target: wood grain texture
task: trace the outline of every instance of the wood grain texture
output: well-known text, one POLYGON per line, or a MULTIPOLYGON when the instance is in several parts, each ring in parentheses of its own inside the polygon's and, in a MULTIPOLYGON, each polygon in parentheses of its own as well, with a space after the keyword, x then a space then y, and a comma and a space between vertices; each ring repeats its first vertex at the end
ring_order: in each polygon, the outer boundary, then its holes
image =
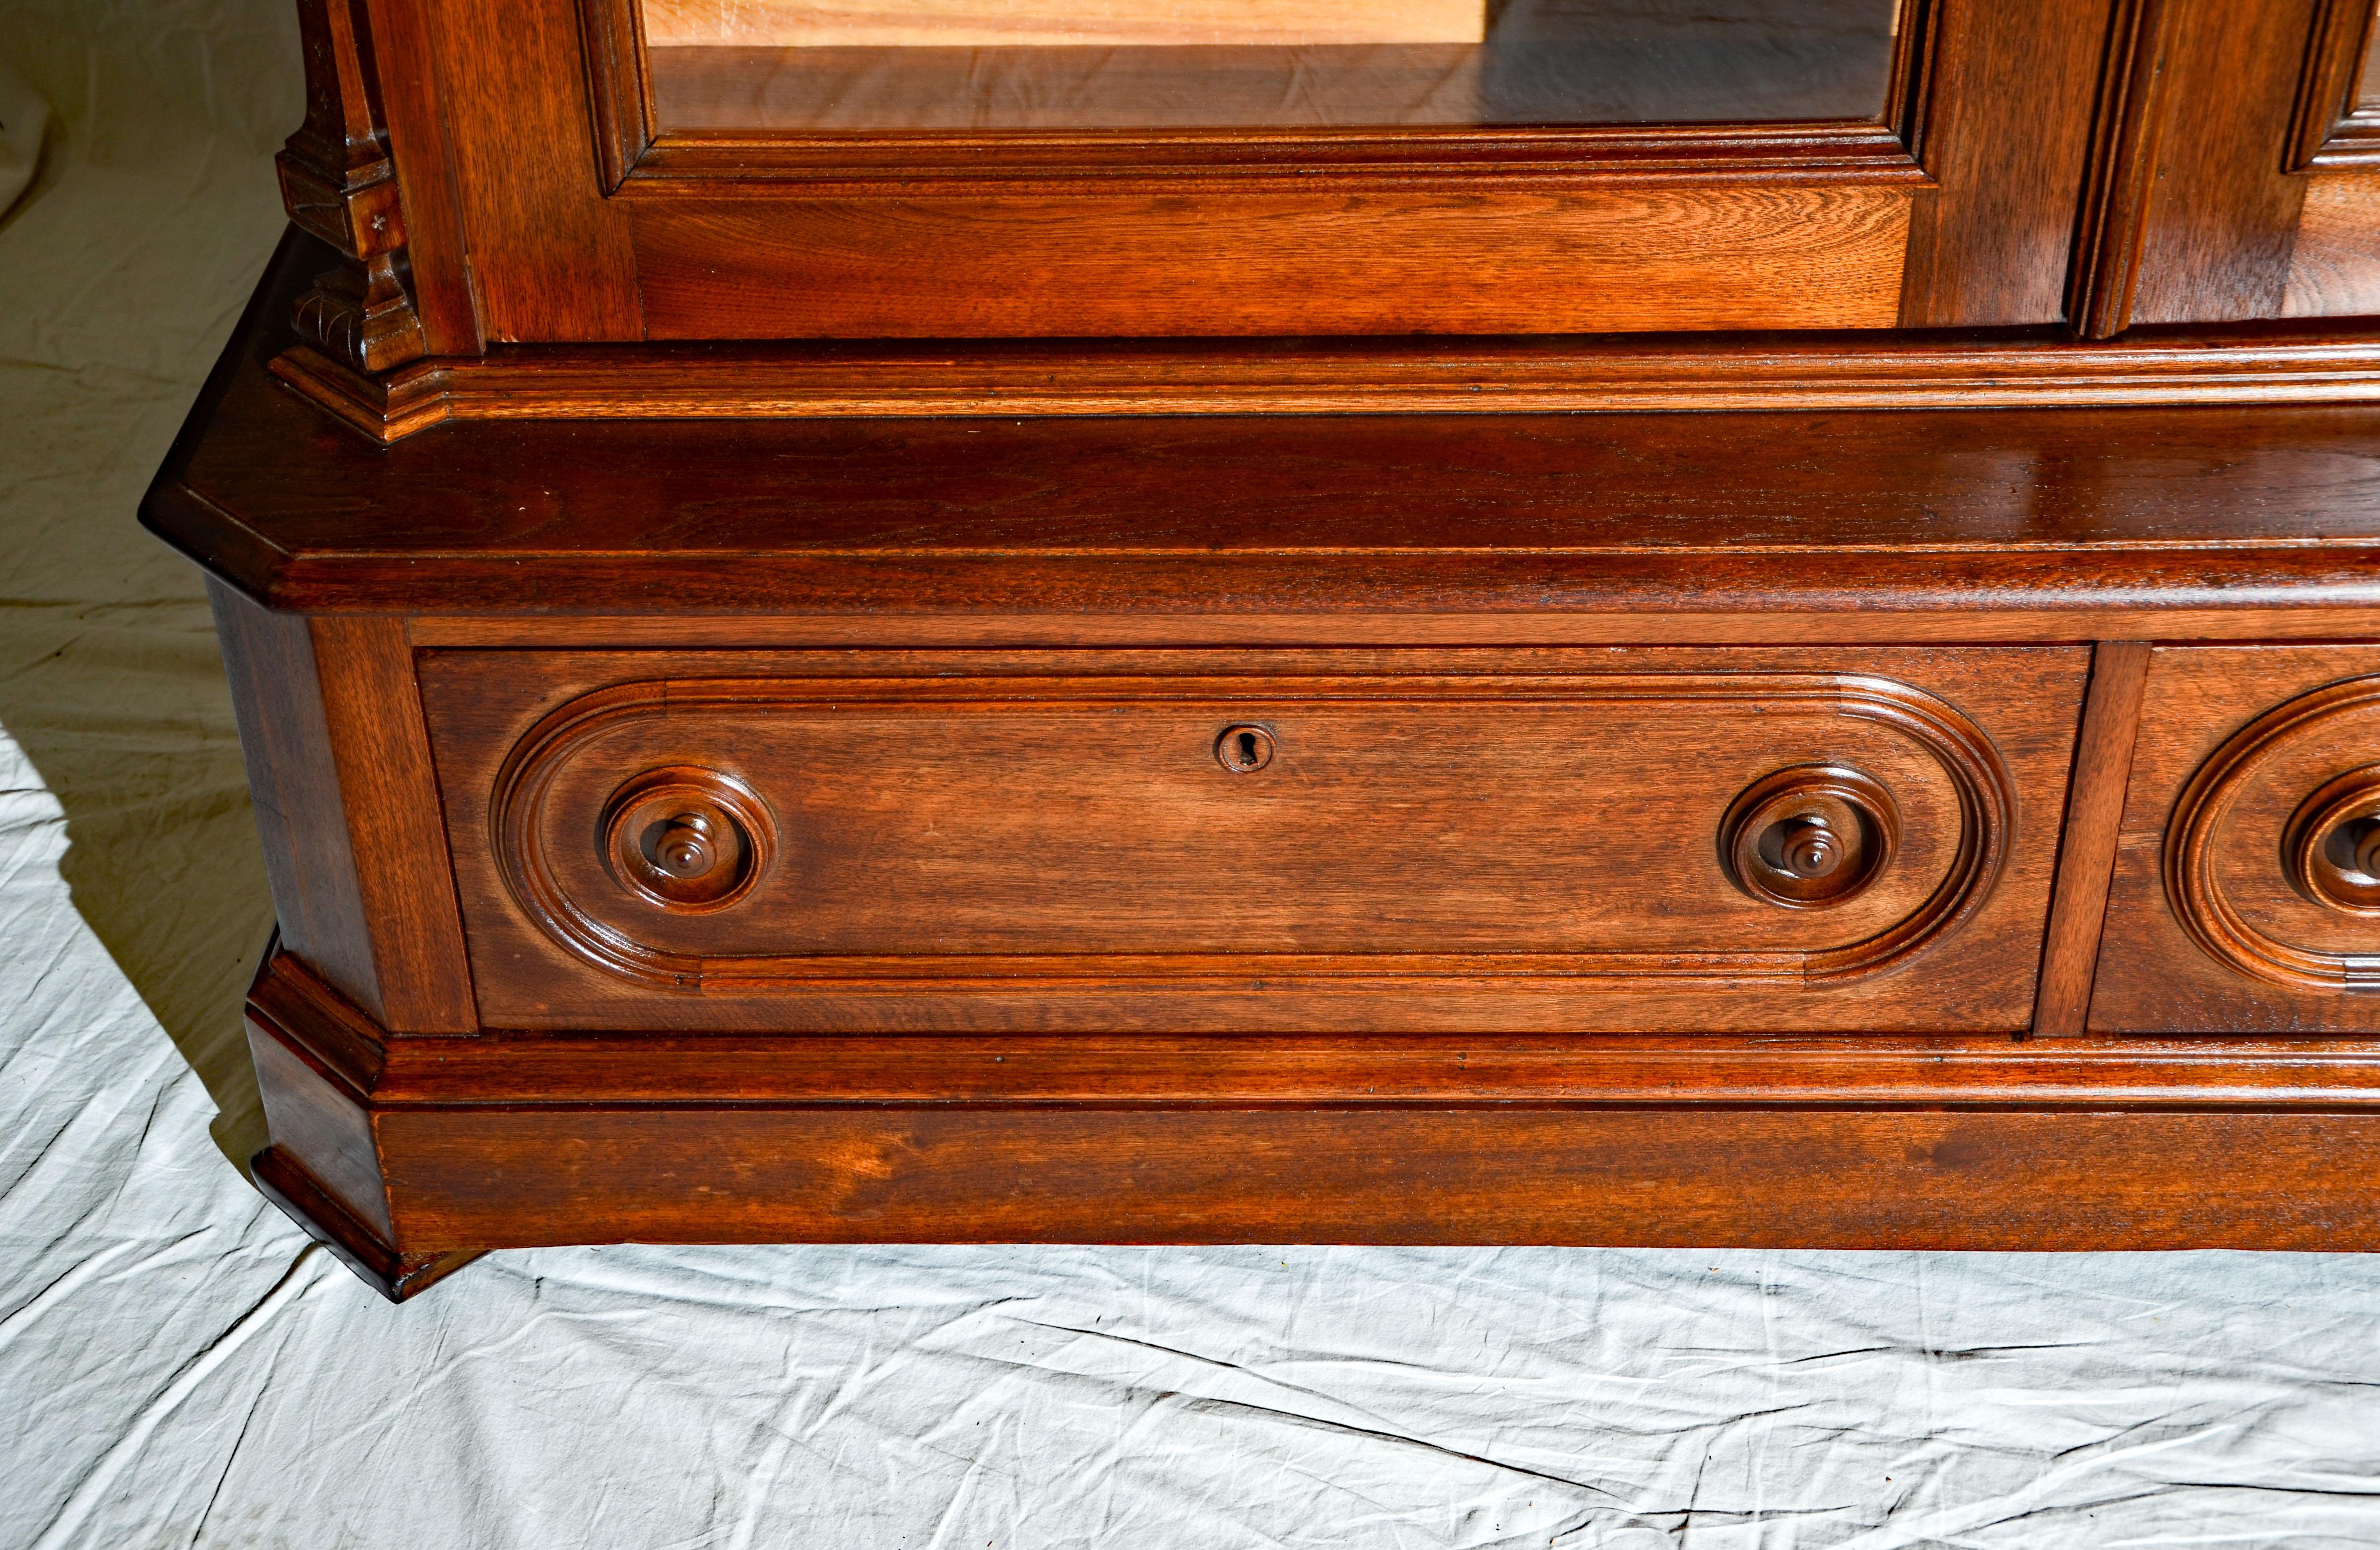
POLYGON ((1918 207, 1900 319, 1904 327, 2046 324, 2064 316, 2066 277, 2107 23, 2107 0, 2025 0, 2016 5, 1977 0, 1940 0, 1930 23, 1935 34, 1915 139, 1922 163, 1939 188, 1918 207))
POLYGON ((337 1214, 361 1224, 384 1242, 394 1234, 372 1121, 364 1095, 339 1079, 298 1041, 283 1036, 273 1020, 250 1009, 247 1030, 270 1134, 280 1156, 304 1171, 312 1188, 338 1203, 337 1214))
POLYGON ((2158 160, 2143 225, 2139 276, 2131 316, 2135 322, 2244 320, 2280 316, 2293 236, 2307 180, 2282 171, 2315 0, 2173 0, 2179 6, 2168 32, 2164 127, 2157 136, 2158 160))
POLYGON ((2161 139, 2170 112, 2165 96, 2174 75, 2167 67, 2170 32, 2184 8, 2177 0, 2118 0, 2102 72, 2069 285, 2067 314, 2073 332, 2083 340, 2104 340, 2130 326, 2154 186, 2160 171, 2161 139))
POLYGON ((2370 316, 2380 312, 2380 172, 2369 170, 2324 171, 2307 180, 2303 205, 2289 258, 2282 310, 2286 316, 2370 316))
POLYGON ((428 1237, 503 1245, 617 1239, 675 1241, 1545 1243, 2029 1250, 2226 1247, 2338 1251, 2379 1247, 2368 1182, 2380 1159, 2380 1120, 2367 1114, 2120 1114, 1553 1111, 1515 1108, 1439 1112, 1345 1108, 1275 1111, 702 1110, 407 1109, 383 1117, 397 1219, 428 1237))
MULTIPOLYGON (((1486 413, 1635 410, 1810 410, 2373 402, 2380 399, 2380 347, 2365 336, 2290 332, 2250 340, 2166 333, 2098 345, 2037 336, 1964 338, 1832 333, 1629 341, 1574 337, 1281 342, 979 342, 971 345, 857 345, 499 347, 480 358, 421 361, 375 379, 352 372, 300 345, 273 357, 270 371, 376 442, 388 443, 447 420, 1148 414, 1486 413)), ((2348 224, 2338 236, 2362 252, 2365 227, 2348 224)))
POLYGON ((2114 615, 2173 609, 2240 629, 2259 611, 2380 608, 2371 551, 2380 548, 2380 418, 2357 406, 1954 413, 1272 417, 453 424, 382 450, 352 435, 237 353, 144 503, 144 522, 229 581, 284 608, 424 613, 850 615, 890 629, 904 616, 1172 618, 1194 641, 1251 615, 1509 616, 1515 630, 1590 616, 1799 613, 1868 631, 1897 616, 1915 630, 1982 627, 2004 611, 2050 616, 2026 628, 2086 640, 2114 615))
POLYGON ((329 751, 336 765, 338 787, 380 992, 376 1013, 387 1027, 401 1033, 460 1033, 477 1028, 436 782, 422 721, 412 652, 401 620, 380 616, 310 620, 311 650, 329 751))
POLYGON ((488 340, 633 340, 643 337, 628 213, 604 200, 598 173, 578 20, 573 0, 504 0, 501 25, 492 25, 486 8, 462 0, 416 0, 428 7, 444 119, 457 176, 481 329, 488 340))
POLYGON ((2095 647, 2060 843, 2058 880, 2046 935, 2033 1035, 2070 1038, 2084 1033, 2110 878, 2115 863, 2150 652, 2145 641, 2109 641, 2095 647))
POLYGON ((2368 0, 2316 0, 2312 41, 2307 50, 2299 84, 2285 168, 2301 172, 2315 161, 2342 121, 2354 112, 2374 8, 2368 0))
POLYGON ((483 347, 468 263, 461 189, 441 101, 431 0, 364 0, 378 46, 376 63, 391 153, 406 214, 407 276, 427 351, 436 357, 474 356, 483 347))
POLYGON ((385 1008, 334 752, 306 619, 270 613, 231 589, 211 580, 209 590, 233 699, 283 947, 370 1014, 382 1016, 385 1008))
POLYGON ((1619 332, 1690 328, 1890 326, 1897 315, 1910 196, 1900 188, 1779 187, 1672 192, 1655 188, 1520 200, 1264 195, 1220 199, 1069 199, 1062 205, 942 200, 925 204, 638 201, 635 242, 649 333, 655 339, 762 337, 1619 332))
MULTIPOLYGON (((2153 655, 2090 1022, 2095 1032, 2216 1031, 2296 1035, 2380 1029, 2380 998, 2338 989, 2290 989, 2246 973, 2195 943, 2179 921, 2166 873, 2168 838, 2184 785, 2225 741, 2265 711, 2326 684, 2380 671, 2380 651, 2362 646, 2161 647, 2153 655)), ((2327 779, 2370 761, 2371 716, 2310 726, 2308 735, 2286 745, 2212 833, 2219 884, 2252 925, 2289 945, 2350 955, 2380 951, 2373 923, 2300 899, 2282 869, 2282 829, 2293 808, 2327 779)))
POLYGON ((407 1301, 480 1256, 486 1251, 471 1249, 417 1254, 401 1253, 389 1247, 370 1224, 353 1216, 288 1154, 276 1145, 258 1154, 251 1163, 252 1179, 258 1190, 392 1303, 407 1301))
POLYGON ((2041 920, 2083 662, 2079 651, 1808 655, 1801 666, 1913 684, 1975 720, 2010 794, 1975 790, 1917 699, 1873 725, 1764 653, 1269 653, 1261 661, 1220 654, 670 658, 442 653, 424 659, 425 700, 447 797, 483 1014, 494 1025, 763 1028, 1815 1028, 1912 1026, 2018 1030, 2029 1018, 2041 920), (724 770, 772 810, 783 859, 737 910, 677 918, 622 894, 583 836, 610 790, 653 765, 665 745, 670 760, 724 770), (1739 893, 1721 873, 1716 834, 1736 792, 1774 769, 1833 758, 1884 780, 1904 815, 1900 856, 1873 889, 1829 911, 1784 911, 1739 893), (709 705, 698 680, 722 671, 759 682, 831 675, 774 718, 757 682, 743 712, 709 705), (584 720, 572 700, 664 672, 663 715, 584 720), (1281 741, 1273 765, 1239 777, 1212 757, 1218 727, 1259 721, 1281 741), (551 757, 522 738, 547 715, 575 741, 551 757), (542 793, 516 833, 511 791, 542 793), (584 912, 591 937, 548 924, 584 912))
MULTIPOLYGON (((2367 1183, 2380 1150, 2380 1059, 2369 1041, 2129 1038, 2019 1043, 2003 1038, 1018 1037, 577 1036, 397 1042, 368 1103, 386 1162, 396 1242, 438 1247, 603 1241, 954 1241, 1507 1242, 1963 1248, 2374 1248, 2367 1183)), ((304 980, 275 994, 283 1020, 353 1016, 304 980)))

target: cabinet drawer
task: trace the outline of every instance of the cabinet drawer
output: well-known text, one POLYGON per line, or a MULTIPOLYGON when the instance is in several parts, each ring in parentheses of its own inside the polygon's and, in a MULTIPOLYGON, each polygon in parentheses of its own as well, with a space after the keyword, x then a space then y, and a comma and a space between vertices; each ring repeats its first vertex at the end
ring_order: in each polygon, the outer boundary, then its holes
POLYGON ((975 654, 429 652, 420 665, 483 1019, 493 1026, 759 1028, 2016 1029, 2026 1023, 2085 653, 2065 649, 1855 651, 1656 650, 975 654))
POLYGON ((2380 647, 2161 648, 2151 656, 2092 1004, 2091 1026, 2107 1032, 2344 1032, 2379 1030, 2380 878, 2365 868, 2380 868, 2380 647))

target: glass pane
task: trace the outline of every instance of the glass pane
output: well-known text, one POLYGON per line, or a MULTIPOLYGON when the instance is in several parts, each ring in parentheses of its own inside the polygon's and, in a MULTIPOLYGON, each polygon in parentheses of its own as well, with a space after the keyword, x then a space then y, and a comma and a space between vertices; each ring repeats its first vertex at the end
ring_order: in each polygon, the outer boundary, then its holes
POLYGON ((643 0, 657 117, 662 129, 1003 130, 1692 123, 1876 119, 1887 101, 1899 0, 643 0))

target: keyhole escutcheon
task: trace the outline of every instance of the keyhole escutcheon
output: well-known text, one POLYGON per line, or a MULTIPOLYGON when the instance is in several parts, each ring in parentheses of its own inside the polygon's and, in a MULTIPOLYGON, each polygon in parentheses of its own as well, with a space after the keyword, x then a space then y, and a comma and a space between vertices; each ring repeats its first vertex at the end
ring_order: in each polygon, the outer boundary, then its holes
POLYGON ((1237 774, 1247 774, 1262 769, 1271 761, 1275 749, 1275 738, 1268 728, 1252 724, 1228 726, 1219 736, 1215 745, 1216 758, 1224 769, 1237 774))

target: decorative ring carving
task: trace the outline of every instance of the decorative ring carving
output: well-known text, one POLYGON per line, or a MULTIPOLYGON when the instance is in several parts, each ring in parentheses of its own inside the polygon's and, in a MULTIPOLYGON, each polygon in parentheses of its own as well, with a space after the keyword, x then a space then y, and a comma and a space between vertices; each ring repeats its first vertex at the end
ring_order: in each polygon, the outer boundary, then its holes
POLYGON ((608 802, 599 824, 605 863, 613 878, 641 901, 674 914, 704 914, 730 907, 747 896, 766 870, 774 848, 774 830, 765 805, 748 787, 730 777, 707 769, 675 766, 650 770, 622 786, 608 802))
MULTIPOLYGON (((1754 982, 1792 987, 1838 984, 1888 972, 1971 919, 1988 898, 2016 836, 2014 784, 1995 746, 1970 719, 1937 697, 1896 681, 1854 673, 1680 672, 1442 679, 1188 676, 1124 693, 1095 677, 1026 680, 1004 698, 997 680, 763 678, 649 681, 594 690, 553 710, 520 739, 496 775, 490 815, 495 863, 512 898, 541 932, 581 959, 625 980, 655 987, 779 994, 829 983, 971 983, 1072 980, 1245 983, 1246 978, 1606 980, 1631 987, 1660 983, 1740 989, 1754 982), (1233 708, 1255 704, 1485 699, 1519 705, 1656 703, 1756 708, 1765 717, 1840 718, 1891 729, 1937 763, 1958 804, 1958 846, 1940 881, 1915 909, 1863 939, 1819 950, 1427 954, 1165 953, 858 955, 780 952, 759 957, 714 958, 657 946, 599 918, 567 894, 545 852, 549 801, 562 769, 596 739, 639 721, 729 714, 747 725, 758 718, 864 706, 990 713, 1064 704, 1090 708, 1133 703, 1211 704, 1234 731, 1233 708)), ((711 800, 752 836, 758 878, 772 839, 764 805, 735 809, 714 791, 711 800)), ((721 842, 686 826, 686 866, 707 877, 701 848, 721 842)), ((1899 824, 1889 798, 1860 791, 1891 826, 1899 824)), ((630 890, 667 899, 663 887, 643 877, 630 890)), ((1828 842, 1803 835, 1805 864, 1828 842)), ((1898 829, 1880 830, 1879 867, 1898 829)), ((616 831, 608 817, 601 833, 609 851, 616 831)), ((647 859, 665 874, 658 848, 647 859)))
MULTIPOLYGON (((2343 954, 2303 949, 2279 940, 2247 920, 2228 898, 2216 871, 2216 839, 2231 808, 2257 774, 2285 749, 2350 714, 2380 706, 2380 674, 2341 681, 2311 691, 2268 711, 2228 738, 2204 762, 2182 790, 2168 822, 2163 854, 2164 884, 2175 916, 2191 938, 2217 962, 2252 977, 2297 991, 2345 992, 2357 962, 2343 954)), ((2284 830, 2278 860, 2299 895, 2331 909, 2359 915, 2380 915, 2380 875, 2370 868, 2380 860, 2380 764, 2349 770, 2325 782, 2301 803, 2284 830)))
POLYGON ((1731 803, 1718 828, 1722 865, 1738 889, 1763 902, 1791 909, 1817 909, 1841 904, 1863 891, 1882 872, 1899 844, 1900 823, 1897 805, 1884 785, 1860 770, 1840 765, 1813 764, 1779 769, 1749 787, 1731 803))

